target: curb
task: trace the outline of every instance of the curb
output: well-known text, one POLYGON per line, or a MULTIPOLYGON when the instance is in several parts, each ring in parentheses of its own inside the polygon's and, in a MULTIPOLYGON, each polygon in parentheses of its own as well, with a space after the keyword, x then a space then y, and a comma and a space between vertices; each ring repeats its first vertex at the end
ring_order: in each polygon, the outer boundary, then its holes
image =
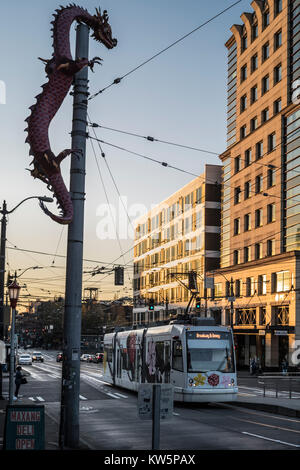
POLYGON ((238 406, 251 409, 256 409, 258 410, 285 416, 295 417, 300 418, 300 410, 295 409, 282 406, 273 404, 256 403, 250 402, 234 402, 234 406, 238 406))

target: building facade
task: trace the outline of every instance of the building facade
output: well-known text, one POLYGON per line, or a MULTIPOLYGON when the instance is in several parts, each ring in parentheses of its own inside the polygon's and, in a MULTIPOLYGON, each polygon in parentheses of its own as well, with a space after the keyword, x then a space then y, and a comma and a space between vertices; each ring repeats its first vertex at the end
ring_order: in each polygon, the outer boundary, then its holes
POLYGON ((222 176, 221 245, 220 269, 208 274, 214 279, 215 286, 207 308, 213 314, 217 311, 224 324, 232 323, 235 335, 237 358, 240 367, 248 367, 250 359, 256 356, 264 368, 279 368, 283 360, 287 360, 290 366, 297 366, 293 363, 294 341, 300 339, 300 273, 299 269, 300 241, 300 108, 298 96, 300 85, 300 0, 255 0, 251 2, 252 11, 241 14, 242 24, 231 26, 232 34, 226 44, 228 52, 228 69, 227 150, 220 156, 223 166, 222 176))
POLYGON ((191 296, 191 292, 188 288, 189 282, 189 273, 195 273, 196 288, 203 299, 205 293, 203 282, 205 272, 219 267, 220 250, 220 203, 221 173, 222 167, 218 165, 205 165, 205 172, 155 207, 136 222, 135 231, 134 254, 134 294, 133 325, 153 324, 158 321, 168 320, 170 316, 179 313, 184 313, 191 296), (149 300, 153 300, 153 311, 149 307, 149 300))

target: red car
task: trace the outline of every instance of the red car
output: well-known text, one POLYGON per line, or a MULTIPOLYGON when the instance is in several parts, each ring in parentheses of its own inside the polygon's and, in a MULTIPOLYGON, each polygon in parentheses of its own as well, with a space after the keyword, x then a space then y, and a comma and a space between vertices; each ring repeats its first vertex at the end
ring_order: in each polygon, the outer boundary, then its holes
POLYGON ((93 362, 97 363, 102 362, 103 362, 104 353, 96 353, 93 358, 93 362))

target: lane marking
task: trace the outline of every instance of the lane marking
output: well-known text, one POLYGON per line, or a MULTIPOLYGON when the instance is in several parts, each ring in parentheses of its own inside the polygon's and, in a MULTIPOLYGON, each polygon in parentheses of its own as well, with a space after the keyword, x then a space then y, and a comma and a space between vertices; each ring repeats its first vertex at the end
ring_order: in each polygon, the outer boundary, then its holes
POLYGON ((242 434, 248 435, 254 437, 266 440, 276 442, 281 444, 290 446, 299 448, 300 446, 295 444, 289 443, 282 441, 274 439, 268 438, 267 437, 254 434, 247 432, 242 432, 242 434))
POLYGON ((225 404, 220 405, 216 403, 215 405, 224 407, 229 408, 233 408, 238 411, 242 413, 257 415, 257 416, 276 419, 280 420, 289 421, 293 422, 300 423, 300 420, 276 415, 269 413, 267 415, 263 414, 268 412, 263 411, 259 413, 255 411, 228 404, 223 403, 225 404))
POLYGON ((279 427, 281 426, 272 425, 264 423, 257 422, 245 419, 238 418, 234 417, 231 417, 232 419, 244 422, 248 422, 248 423, 257 425, 267 427, 274 428, 280 430, 297 433, 300 433, 300 430, 294 430, 287 428, 279 427))
POLYGON ((87 398, 81 395, 79 395, 79 398, 82 400, 89 400, 87 398))

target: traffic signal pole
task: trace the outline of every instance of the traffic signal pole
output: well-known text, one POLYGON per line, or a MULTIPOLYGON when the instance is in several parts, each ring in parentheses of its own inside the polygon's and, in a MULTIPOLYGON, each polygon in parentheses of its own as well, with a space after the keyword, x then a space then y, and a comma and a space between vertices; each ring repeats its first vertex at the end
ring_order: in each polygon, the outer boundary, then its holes
MULTIPOLYGON (((73 112, 72 141, 72 148, 81 150, 81 157, 72 153, 70 176, 70 190, 74 213, 73 219, 68 228, 68 237, 65 303, 63 341, 63 364, 62 371, 61 404, 59 442, 60 448, 66 447, 74 449, 79 448, 79 416, 80 366, 80 347, 82 300, 83 235, 84 229, 85 172, 86 135, 87 115, 88 77, 88 66, 75 75, 74 82, 73 112)), ((76 31, 76 58, 88 58, 89 52, 89 28, 84 24, 78 24, 76 31)))

